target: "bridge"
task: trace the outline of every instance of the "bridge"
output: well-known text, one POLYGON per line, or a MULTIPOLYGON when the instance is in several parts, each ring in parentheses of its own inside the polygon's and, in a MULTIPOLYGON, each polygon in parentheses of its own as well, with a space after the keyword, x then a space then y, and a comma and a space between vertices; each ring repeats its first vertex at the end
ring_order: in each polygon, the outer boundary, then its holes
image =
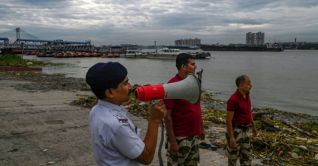
POLYGON ((16 28, 14 29, 6 32, 0 33, 0 49, 24 50, 38 50, 42 52, 49 52, 70 51, 92 51, 94 48, 93 44, 92 46, 90 40, 86 40, 85 42, 67 41, 61 40, 62 39, 56 40, 41 40, 20 28, 16 28), (1 37, 4 36, 10 36, 14 31, 16 34, 16 40, 12 43, 9 42, 9 38, 7 37, 1 37), (20 38, 21 33, 25 36, 29 38, 20 38))

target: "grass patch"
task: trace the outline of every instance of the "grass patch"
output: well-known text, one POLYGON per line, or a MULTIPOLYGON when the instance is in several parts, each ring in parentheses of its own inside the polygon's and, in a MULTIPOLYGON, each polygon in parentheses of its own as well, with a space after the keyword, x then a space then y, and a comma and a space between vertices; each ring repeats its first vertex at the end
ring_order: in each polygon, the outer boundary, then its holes
POLYGON ((11 54, 7 54, 0 56, 0 66, 20 67, 28 67, 43 66, 47 66, 49 65, 54 66, 58 66, 63 65, 65 64, 59 63, 53 63, 45 62, 34 60, 30 60, 24 59, 20 56, 11 54))

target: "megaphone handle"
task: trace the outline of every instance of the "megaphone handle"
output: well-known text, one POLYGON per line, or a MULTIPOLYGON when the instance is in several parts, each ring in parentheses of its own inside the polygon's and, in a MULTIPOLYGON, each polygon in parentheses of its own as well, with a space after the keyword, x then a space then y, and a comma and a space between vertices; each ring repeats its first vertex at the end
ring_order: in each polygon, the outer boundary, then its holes
POLYGON ((151 103, 151 105, 155 105, 157 103, 161 101, 162 100, 152 100, 151 103))

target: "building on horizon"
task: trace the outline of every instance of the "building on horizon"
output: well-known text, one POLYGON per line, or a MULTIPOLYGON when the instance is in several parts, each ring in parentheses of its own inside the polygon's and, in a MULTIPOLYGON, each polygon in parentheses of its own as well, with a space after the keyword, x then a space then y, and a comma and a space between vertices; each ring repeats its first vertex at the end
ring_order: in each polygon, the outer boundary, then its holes
POLYGON ((247 33, 246 34, 246 44, 249 45, 264 45, 265 37, 265 33, 260 32, 254 33, 249 32, 247 33))
POLYGON ((188 39, 181 39, 175 40, 175 45, 180 46, 194 46, 201 45, 201 39, 195 38, 194 39, 190 38, 188 39))

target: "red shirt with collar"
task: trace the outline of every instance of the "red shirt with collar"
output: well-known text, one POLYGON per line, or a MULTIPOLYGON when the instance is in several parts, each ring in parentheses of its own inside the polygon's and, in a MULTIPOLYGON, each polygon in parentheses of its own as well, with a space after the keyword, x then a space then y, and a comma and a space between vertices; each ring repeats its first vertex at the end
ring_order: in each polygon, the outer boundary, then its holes
POLYGON ((227 102, 227 111, 232 111, 234 112, 234 116, 232 120, 232 124, 236 124, 247 125, 251 124, 252 120, 252 116, 251 103, 249 95, 249 93, 246 94, 246 98, 245 98, 240 94, 238 90, 230 97, 230 98, 227 102))
MULTIPOLYGON (((180 99, 166 99, 164 100, 163 100, 165 104, 167 109, 171 109, 171 116, 173 124, 173 129, 175 136, 184 137, 192 136, 196 136, 202 134, 202 127, 201 106, 200 104, 201 98, 197 104, 193 105, 186 100, 180 99)), ((177 74, 176 76, 171 79, 168 83, 178 82, 179 81, 184 80, 177 74)))

